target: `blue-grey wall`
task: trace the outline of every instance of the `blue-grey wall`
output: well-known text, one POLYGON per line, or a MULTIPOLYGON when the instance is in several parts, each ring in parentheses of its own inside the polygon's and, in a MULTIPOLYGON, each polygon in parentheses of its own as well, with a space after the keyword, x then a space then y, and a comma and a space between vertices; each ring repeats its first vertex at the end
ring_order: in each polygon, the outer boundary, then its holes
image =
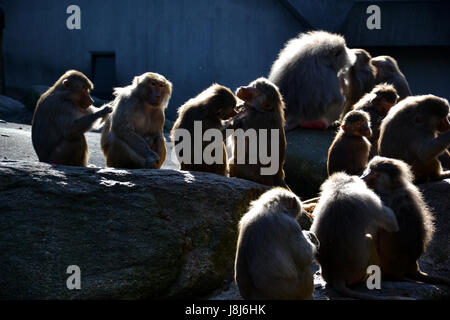
MULTIPOLYGON (((447 19, 436 20, 443 15, 442 2, 433 1, 431 6, 415 1, 377 1, 382 9, 382 31, 368 31, 364 24, 367 17, 365 10, 373 1, 291 0, 174 0, 167 1, 139 0, 123 1, 103 0, 0 0, 5 12, 4 49, 7 87, 22 87, 37 84, 51 84, 67 69, 77 69, 91 76, 91 51, 115 51, 117 85, 127 85, 135 75, 149 71, 161 73, 174 83, 174 91, 167 115, 174 119, 178 106, 214 82, 229 86, 232 90, 257 78, 268 74, 271 64, 286 41, 309 28, 318 28, 343 33, 352 47, 377 46, 393 46, 402 32, 409 33, 404 38, 409 40, 403 46, 433 46, 433 60, 427 61, 427 56, 410 58, 408 51, 397 52, 397 58, 414 91, 418 93, 430 92, 450 98, 448 83, 450 68, 448 56, 440 48, 449 44, 447 19), (66 9, 71 3, 81 7, 81 30, 68 30, 66 26, 66 9), (400 6, 408 2, 412 7, 405 11, 400 6), (396 21, 395 17, 400 14, 405 17, 396 21), (414 37, 415 28, 417 33, 421 37, 414 37), (395 22, 403 28, 394 27, 395 22), (428 26, 438 24, 437 28, 428 26)), ((382 47, 384 54, 392 54, 389 48, 382 47)))

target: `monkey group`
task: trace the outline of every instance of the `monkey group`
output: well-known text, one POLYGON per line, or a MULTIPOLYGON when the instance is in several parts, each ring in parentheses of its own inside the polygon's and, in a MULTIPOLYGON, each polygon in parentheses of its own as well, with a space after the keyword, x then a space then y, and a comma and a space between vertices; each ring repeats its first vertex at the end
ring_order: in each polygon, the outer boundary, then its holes
MULTIPOLYGON (((326 282, 341 294, 354 298, 373 299, 371 295, 355 292, 352 286, 365 282, 368 265, 379 265, 384 279, 399 280, 409 279, 448 284, 447 279, 423 273, 416 262, 424 253, 433 236, 433 217, 416 184, 450 177, 450 171, 445 171, 439 159, 450 159, 450 127, 449 104, 447 100, 433 95, 413 96, 408 83, 394 58, 389 56, 372 57, 365 49, 348 49, 343 36, 323 31, 310 31, 288 41, 273 64, 267 78, 261 77, 233 91, 221 84, 213 84, 185 102, 178 110, 178 116, 169 136, 177 151, 183 142, 180 132, 196 135, 196 123, 201 123, 201 136, 214 129, 224 133, 212 155, 218 153, 220 161, 212 163, 202 158, 198 162, 195 154, 208 151, 208 143, 188 148, 177 154, 181 170, 207 172, 233 178, 247 179, 273 188, 251 203, 250 208, 240 221, 235 261, 235 280, 244 299, 312 299, 314 290, 311 263, 316 261, 326 282), (302 231, 297 219, 305 212, 301 200, 285 184, 286 132, 299 128, 325 130, 339 128, 328 151, 327 165, 328 179, 322 184, 319 199, 313 213, 314 220, 310 231, 302 231), (278 139, 250 141, 247 135, 240 145, 235 137, 226 137, 226 129, 247 131, 276 130, 278 139), (278 154, 279 166, 275 173, 261 174, 269 165, 262 160, 250 161, 252 151, 261 149, 278 154)), ((65 73, 38 100, 32 122, 32 143, 40 161, 58 165, 86 166, 88 162, 88 147, 83 133, 102 126, 101 145, 107 167, 131 169, 161 169, 167 154, 164 135, 165 110, 172 95, 173 84, 162 75, 150 72, 135 77, 130 85, 114 89, 114 100, 95 111, 90 93, 94 85, 82 72, 71 70, 65 73)))

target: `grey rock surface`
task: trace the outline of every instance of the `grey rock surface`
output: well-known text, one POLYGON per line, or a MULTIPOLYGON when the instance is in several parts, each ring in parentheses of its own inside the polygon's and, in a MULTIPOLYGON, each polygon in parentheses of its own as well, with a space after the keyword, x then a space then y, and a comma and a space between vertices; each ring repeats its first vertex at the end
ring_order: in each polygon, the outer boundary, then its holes
POLYGON ((239 179, 230 179, 218 175, 170 170, 121 170, 56 166, 36 162, 0 161, 0 263, 2 275, 0 279, 0 298, 7 299, 131 299, 154 298, 190 298, 204 295, 223 285, 225 279, 230 279, 232 275, 237 234, 237 223, 251 201, 259 196, 266 188, 255 183, 239 179), (81 290, 67 290, 66 281, 69 276, 66 272, 67 266, 76 265, 81 268, 81 290))

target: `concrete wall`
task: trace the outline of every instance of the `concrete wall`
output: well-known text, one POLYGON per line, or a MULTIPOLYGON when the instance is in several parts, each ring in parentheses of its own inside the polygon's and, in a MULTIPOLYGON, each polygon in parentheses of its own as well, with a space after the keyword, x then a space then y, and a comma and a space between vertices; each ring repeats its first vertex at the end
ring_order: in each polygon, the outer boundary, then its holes
POLYGON ((229 86, 234 90, 238 85, 246 84, 260 76, 267 75, 271 64, 284 42, 302 30, 300 25, 277 0, 231 0, 225 1, 203 0, 149 1, 144 0, 114 1, 110 0, 94 1, 85 0, 71 1, 42 0, 38 1, 9 1, 4 4, 6 13, 5 54, 7 84, 11 86, 53 83, 66 69, 75 68, 89 75, 91 66, 90 51, 114 51, 116 55, 117 83, 122 86, 131 82, 133 76, 149 71, 161 73, 174 83, 174 92, 168 116, 173 118, 177 109, 182 103, 214 82, 229 86), (82 29, 78 31, 66 29, 66 8, 71 4, 79 4, 82 14, 82 29))
MULTIPOLYGON (((365 25, 367 1, 295 0, 176 0, 164 1, 142 0, 119 1, 111 0, 92 1, 88 0, 20 0, 10 1, 0 0, 6 16, 6 27, 4 31, 4 42, 6 81, 8 87, 21 87, 37 84, 52 84, 66 69, 77 69, 91 76, 91 51, 115 52, 116 63, 116 83, 121 86, 129 83, 135 75, 148 71, 161 73, 174 83, 174 92, 167 114, 168 118, 175 118, 178 106, 214 82, 229 86, 232 90, 257 78, 268 74, 271 64, 286 41, 309 28, 320 28, 343 33, 352 47, 365 47, 373 51, 396 56, 415 93, 431 92, 449 98, 448 77, 450 70, 448 55, 450 37, 447 38, 449 27, 448 19, 441 19, 446 12, 436 7, 436 1, 431 1, 431 7, 416 1, 378 1, 382 9, 383 31, 368 31, 365 25), (66 26, 66 7, 74 3, 81 7, 82 30, 68 30, 66 26), (404 45, 413 46, 415 38, 419 40, 421 54, 410 55, 408 47, 392 49, 399 34, 406 34, 404 45), (404 3, 413 3, 406 12, 400 6, 404 3), (429 39, 434 47, 424 47, 429 39), (403 18, 395 21, 397 11, 403 18)), ((417 48, 410 49, 418 52, 417 48)))

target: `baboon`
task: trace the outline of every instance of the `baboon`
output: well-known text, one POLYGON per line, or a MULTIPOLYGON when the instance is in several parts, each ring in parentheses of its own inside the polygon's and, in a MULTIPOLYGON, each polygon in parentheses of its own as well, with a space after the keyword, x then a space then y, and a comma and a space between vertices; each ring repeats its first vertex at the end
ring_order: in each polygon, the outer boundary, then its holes
POLYGON ((153 168, 160 169, 166 157, 166 150, 163 130, 165 118, 164 111, 168 104, 172 91, 172 83, 160 74, 147 72, 139 76, 135 77, 131 85, 121 88, 115 88, 114 93, 116 97, 112 104, 114 110, 103 128, 101 140, 101 146, 106 159, 107 166, 111 167, 132 169, 147 168, 153 168))
POLYGON ((450 145, 450 138, 449 105, 446 99, 437 97, 433 95, 422 95, 409 97, 401 101, 390 110, 387 116, 382 122, 380 130, 380 135, 378 149, 380 156, 401 159, 410 165, 415 176, 415 182, 420 183, 432 180, 437 180, 450 177, 450 171, 443 171, 438 157, 445 152, 450 145))
POLYGON ((353 105, 357 102, 367 93, 371 91, 375 84, 375 68, 371 62, 371 55, 365 49, 350 49, 356 55, 356 61, 345 73, 340 75, 341 85, 344 95, 346 99, 344 108, 341 119, 352 109, 353 105))
POLYGON ((273 64, 268 79, 277 85, 286 103, 286 132, 300 126, 306 128, 325 129, 338 120, 342 112, 345 100, 341 90, 338 75, 350 67, 355 59, 355 55, 346 46, 345 40, 342 36, 322 31, 314 31, 301 34, 296 38, 290 40, 281 51, 277 59, 273 64))
POLYGON ((361 110, 366 112, 370 115, 372 135, 369 139, 372 145, 370 152, 369 159, 373 158, 378 152, 378 142, 380 131, 380 126, 382 121, 386 116, 389 111, 397 102, 399 97, 394 86, 385 83, 376 85, 374 89, 368 94, 367 94, 353 106, 353 110, 361 110))
MULTIPOLYGON (((179 161, 181 165, 181 170, 189 170, 210 172, 226 176, 227 174, 227 155, 224 142, 222 142, 222 163, 206 164, 202 156, 200 164, 194 164, 194 121, 201 121, 202 128, 201 132, 202 138, 205 131, 213 128, 223 130, 222 120, 227 120, 236 115, 235 107, 237 102, 233 93, 227 88, 217 84, 213 84, 194 98, 190 99, 182 106, 178 110, 178 117, 171 132, 171 137, 176 149, 179 144, 175 136, 178 129, 187 129, 191 136, 191 144, 190 149, 191 155, 185 164, 180 156, 179 161)), ((203 142, 203 146, 201 150, 202 155, 208 142, 203 142)))
POLYGON ((321 185, 321 195, 313 214, 315 219, 310 229, 318 238, 320 245, 316 258, 320 264, 322 276, 328 284, 341 294, 350 297, 360 299, 382 299, 371 295, 357 292, 348 288, 354 285, 362 283, 366 280, 368 266, 377 264, 378 260, 373 235, 378 227, 394 232, 398 230, 398 225, 394 213, 382 203, 379 197, 365 185, 364 181, 356 176, 350 176, 342 172, 337 172, 330 177, 321 185))
POLYGON ((240 87, 236 92, 237 97, 244 101, 243 110, 234 119, 231 127, 235 130, 242 129, 245 133, 253 129, 256 133, 257 141, 250 142, 248 136, 240 143, 245 146, 241 150, 239 141, 233 138, 233 157, 229 160, 230 176, 250 180, 270 186, 281 186, 286 187, 284 180, 285 175, 283 170, 286 152, 286 140, 284 128, 284 102, 276 86, 268 80, 264 78, 259 78, 251 83, 246 87, 240 87), (254 143, 254 151, 261 151, 262 142, 260 135, 259 129, 267 129, 267 142, 266 149, 267 153, 278 158, 278 166, 274 174, 263 174, 262 170, 269 167, 273 168, 273 163, 263 164, 259 156, 253 165, 251 161, 252 156, 256 156, 262 152, 251 152, 252 146, 249 145, 254 143), (274 144, 272 144, 271 134, 277 133, 273 130, 278 130, 278 141, 274 144), (245 163, 240 163, 239 159, 244 160, 245 163), (239 152, 245 152, 244 157, 239 152))
POLYGON ((380 264, 379 264, 383 278, 390 280, 402 280, 406 278, 433 283, 443 283, 450 284, 448 279, 437 276, 431 276, 424 273, 420 270, 417 260, 425 253, 426 249, 432 238, 434 230, 433 217, 423 199, 420 191, 412 182, 413 176, 407 164, 400 160, 391 159, 377 156, 371 160, 363 178, 368 186, 374 190, 380 197, 384 204, 392 209, 396 216, 400 228, 396 233, 380 229, 375 236, 380 264))
POLYGON ((395 87, 399 96, 399 100, 402 100, 408 96, 412 95, 410 88, 405 76, 400 70, 397 62, 393 57, 389 56, 378 56, 371 59, 372 64, 375 68, 375 80, 376 84, 382 83, 386 83, 391 84, 395 87))
POLYGON ((288 190, 277 187, 266 192, 258 199, 252 202, 249 210, 242 218, 239 224, 239 233, 235 263, 235 280, 244 299, 273 300, 312 299, 314 289, 313 280, 312 263, 316 249, 319 244, 314 234, 306 231, 302 231, 300 226, 296 220, 296 216, 303 214, 302 206, 298 197, 288 190))
POLYGON ((339 171, 343 171, 352 175, 358 175, 362 173, 367 166, 371 145, 368 139, 371 137, 372 133, 370 126, 370 118, 368 113, 358 110, 352 110, 344 118, 340 129, 337 133, 334 140, 329 149, 328 154, 327 169, 329 175, 339 171))
POLYGON ((109 107, 105 107, 98 111, 91 107, 93 101, 89 93, 93 88, 93 84, 83 73, 73 70, 69 70, 60 77, 51 88, 41 95, 37 103, 32 122, 32 143, 40 161, 55 164, 78 166, 86 166, 88 159, 88 147, 84 134, 92 128, 97 120, 104 117, 113 110, 109 107))

